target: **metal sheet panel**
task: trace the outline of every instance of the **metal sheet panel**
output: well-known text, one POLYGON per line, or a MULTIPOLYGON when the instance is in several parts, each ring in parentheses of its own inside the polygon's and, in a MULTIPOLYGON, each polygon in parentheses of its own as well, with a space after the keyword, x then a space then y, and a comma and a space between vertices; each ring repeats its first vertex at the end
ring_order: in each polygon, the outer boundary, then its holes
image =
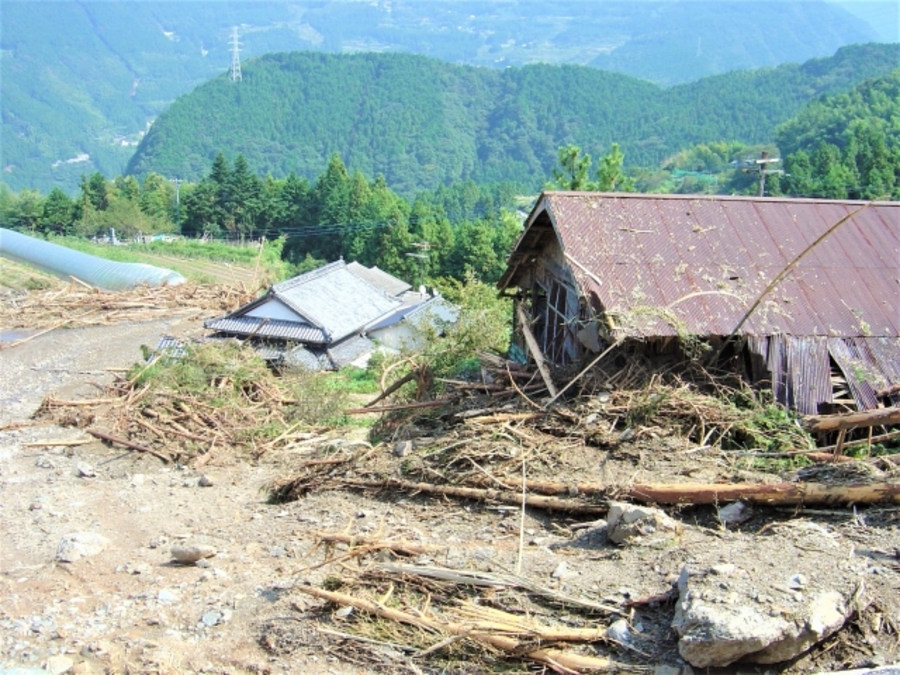
POLYGON ((785 378, 790 380, 790 387, 793 397, 793 407, 802 414, 814 415, 819 413, 819 404, 833 402, 833 393, 830 375, 830 363, 826 337, 788 337, 785 342, 787 349, 786 370, 785 378))
POLYGON ((767 368, 771 376, 771 386, 775 400, 788 407, 792 406, 793 402, 786 374, 787 366, 787 355, 786 340, 784 335, 779 334, 769 337, 767 368))
POLYGON ((866 359, 861 357, 858 349, 850 340, 838 338, 828 339, 828 349, 830 354, 846 379, 851 393, 859 408, 863 410, 873 409, 877 407, 878 401, 873 388, 868 382, 873 376, 871 363, 866 359))
POLYGON ((399 308, 403 304, 399 299, 391 297, 349 271, 342 260, 273 287, 274 296, 309 320, 311 324, 321 326, 335 342, 361 330, 366 326, 399 308))

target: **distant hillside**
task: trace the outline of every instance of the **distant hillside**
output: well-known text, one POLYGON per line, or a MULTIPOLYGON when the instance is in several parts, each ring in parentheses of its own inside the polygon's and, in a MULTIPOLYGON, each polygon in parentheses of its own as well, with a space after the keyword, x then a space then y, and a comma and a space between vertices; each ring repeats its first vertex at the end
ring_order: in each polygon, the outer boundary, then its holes
POLYGON ((629 164, 652 166, 679 149, 703 142, 731 139, 749 143, 772 142, 775 126, 796 114, 806 102, 821 95, 845 91, 866 78, 887 73, 900 57, 900 45, 870 45, 844 48, 833 57, 770 69, 724 74, 667 89, 640 80, 587 67, 538 65, 498 70, 456 66, 418 56, 395 54, 330 55, 318 53, 271 54, 245 63, 239 84, 221 76, 179 99, 159 117, 129 163, 127 172, 139 175, 151 172, 197 180, 219 150, 231 157, 241 152, 257 170, 282 177, 291 171, 313 179, 333 152, 338 152, 350 169, 372 176, 382 174, 392 188, 404 194, 467 178, 477 182, 514 181, 530 188, 539 187, 550 175, 559 145, 574 143, 596 156, 618 141, 629 164))
MULTIPOLYGON (((240 26, 241 58, 247 59, 267 53, 300 50, 344 53, 368 51, 417 53, 459 64, 500 67, 537 63, 594 65, 665 84, 684 83, 709 75, 827 56, 841 46, 877 40, 879 34, 863 20, 824 0, 735 2, 715 0, 664 0, 645 2, 609 0, 511 0, 484 2, 469 0, 300 0, 296 2, 192 2, 77 0, 6 0, 0 4, 0 48, 3 84, 0 159, 3 180, 16 190, 23 187, 75 189, 81 174, 99 170, 108 175, 119 173, 148 124, 177 97, 227 70, 231 62, 229 35, 232 26, 240 26)), ((871 16, 897 16, 896 2, 877 0, 869 4, 884 10, 871 16)))

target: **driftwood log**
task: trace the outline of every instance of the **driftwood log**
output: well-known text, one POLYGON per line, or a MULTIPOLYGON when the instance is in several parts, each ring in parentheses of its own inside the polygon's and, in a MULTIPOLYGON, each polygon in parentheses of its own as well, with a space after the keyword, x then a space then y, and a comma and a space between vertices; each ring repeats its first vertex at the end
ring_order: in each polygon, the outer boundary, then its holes
MULTIPOLYGON (((484 501, 521 506, 523 499, 521 492, 507 491, 416 482, 392 479, 382 480, 350 480, 343 483, 348 486, 369 489, 398 489, 415 493, 433 494, 477 501, 484 501)), ((550 496, 532 494, 526 495, 524 501, 527 506, 548 510, 587 514, 603 514, 608 510, 605 505, 587 503, 550 496)))
POLYGON ((900 407, 886 408, 854 413, 808 417, 804 421, 804 425, 807 430, 813 433, 836 431, 855 428, 900 424, 900 407))
POLYGON ((671 483, 637 484, 626 487, 618 487, 599 484, 568 484, 545 481, 526 481, 526 490, 547 495, 566 494, 625 499, 648 503, 671 504, 714 504, 741 501, 778 505, 817 504, 868 504, 882 502, 900 503, 900 484, 883 482, 852 484, 831 484, 803 482, 786 482, 766 484, 747 483, 743 484, 714 483, 708 484, 682 483, 671 483))
MULTIPOLYGON (((645 503, 672 504, 721 504, 740 500, 759 504, 784 505, 900 503, 900 483, 877 482, 862 484, 830 484, 803 482, 785 482, 769 484, 706 484, 678 483, 638 484, 625 487, 596 484, 571 485, 560 483, 537 481, 526 481, 527 494, 524 501, 527 506, 544 509, 587 514, 604 514, 608 508, 603 504, 556 497, 551 495, 586 496, 596 500, 625 499, 645 503)), ((451 497, 516 505, 521 505, 523 500, 520 492, 471 487, 441 485, 392 479, 379 480, 355 480, 347 482, 347 486, 374 489, 397 489, 415 493, 437 494, 451 497)))

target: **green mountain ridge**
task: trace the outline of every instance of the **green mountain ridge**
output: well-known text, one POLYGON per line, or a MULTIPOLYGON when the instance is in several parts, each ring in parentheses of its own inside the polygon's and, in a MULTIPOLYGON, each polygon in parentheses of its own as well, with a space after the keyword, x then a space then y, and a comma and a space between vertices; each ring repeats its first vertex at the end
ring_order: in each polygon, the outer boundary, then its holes
POLYGON ((335 151, 350 168, 370 176, 381 175, 401 195, 467 179, 483 183, 510 181, 529 189, 539 188, 550 174, 560 146, 574 143, 595 156, 606 152, 614 141, 620 144, 629 165, 654 166, 680 149, 709 141, 734 140, 749 144, 773 142, 775 126, 794 116, 810 99, 847 90, 865 79, 890 72, 900 60, 900 45, 868 45, 841 48, 835 56, 794 65, 724 74, 666 89, 642 80, 582 66, 536 65, 500 70, 454 65, 419 56, 400 54, 359 54, 287 53, 267 55, 244 63, 242 82, 233 82, 224 74, 180 98, 159 117, 130 160, 127 171, 138 176, 151 172, 191 180, 198 179, 218 151, 230 156, 243 154, 256 171, 281 177, 293 172, 312 179, 335 151))
MULTIPOLYGON (((179 96, 228 70, 231 60, 229 37, 232 26, 240 26, 241 59, 277 52, 312 49, 329 53, 374 52, 418 53, 453 63, 499 68, 536 63, 593 65, 672 85, 727 71, 797 62, 834 53, 839 46, 879 39, 876 29, 836 5, 818 0, 779 2, 727 3, 710 0, 637 2, 565 0, 444 1, 392 0, 301 0, 297 2, 186 2, 78 0, 7 0, 0 4, 0 48, 3 86, 0 155, 2 178, 14 189, 33 187, 46 191, 55 186, 75 191, 81 174, 98 170, 109 176, 121 172, 148 124, 179 96)), ((874 2, 895 18, 898 9, 889 2, 874 2)))

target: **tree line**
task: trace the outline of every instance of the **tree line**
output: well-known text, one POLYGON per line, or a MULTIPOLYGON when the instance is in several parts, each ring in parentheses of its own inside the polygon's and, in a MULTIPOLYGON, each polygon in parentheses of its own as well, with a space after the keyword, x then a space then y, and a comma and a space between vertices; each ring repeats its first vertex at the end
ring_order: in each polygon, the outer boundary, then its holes
POLYGON ((359 170, 351 174, 338 154, 333 154, 325 170, 313 183, 292 173, 282 180, 257 175, 242 154, 231 162, 219 152, 203 177, 196 183, 170 181, 153 172, 140 181, 131 175, 109 180, 97 172, 82 177, 79 193, 74 199, 56 187, 45 197, 35 190, 25 189, 16 195, 0 183, 0 225, 37 235, 104 236, 112 228, 119 239, 174 234, 207 239, 250 240, 283 238, 282 255, 298 273, 342 257, 370 266, 375 265, 396 276, 417 283, 440 276, 462 279, 468 271, 487 283, 499 279, 507 254, 520 231, 520 219, 513 213, 515 190, 509 185, 483 186, 467 181, 425 192, 410 201, 391 190, 381 175, 370 181, 359 170))

